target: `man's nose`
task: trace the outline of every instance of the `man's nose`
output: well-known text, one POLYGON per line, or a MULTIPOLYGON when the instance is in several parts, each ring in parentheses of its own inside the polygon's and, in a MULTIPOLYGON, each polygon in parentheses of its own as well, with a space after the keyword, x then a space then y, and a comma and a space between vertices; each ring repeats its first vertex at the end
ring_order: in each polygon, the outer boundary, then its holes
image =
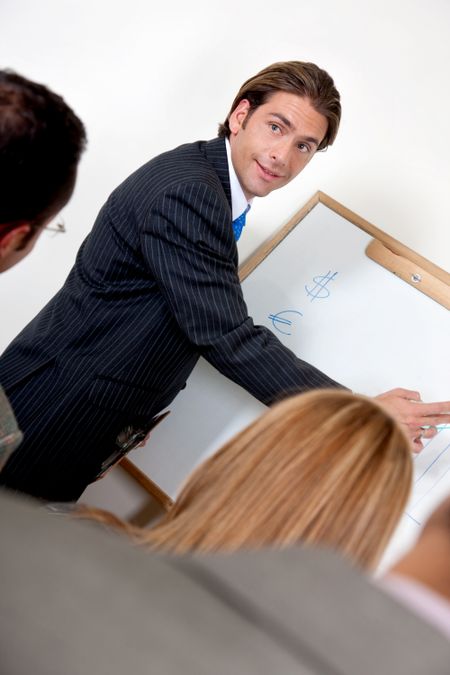
POLYGON ((270 156, 273 161, 283 166, 287 164, 289 153, 289 146, 288 142, 283 140, 279 140, 276 144, 273 145, 270 152, 270 156))

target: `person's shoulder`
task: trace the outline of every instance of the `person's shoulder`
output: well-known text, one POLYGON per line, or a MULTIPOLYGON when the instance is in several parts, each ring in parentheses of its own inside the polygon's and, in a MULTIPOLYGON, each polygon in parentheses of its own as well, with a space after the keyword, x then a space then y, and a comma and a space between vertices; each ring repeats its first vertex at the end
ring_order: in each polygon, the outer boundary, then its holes
POLYGON ((228 166, 224 139, 217 138, 210 141, 198 141, 181 145, 171 150, 162 153, 149 161, 128 177, 113 193, 114 199, 120 196, 121 200, 131 198, 134 202, 143 200, 148 204, 152 202, 166 192, 180 189, 184 186, 202 184, 206 189, 219 192, 224 196, 225 187, 228 180, 228 166))
POLYGON ((216 175, 218 166, 223 165, 227 166, 227 161, 225 143, 223 139, 218 138, 208 141, 198 141, 181 145, 156 157, 144 166, 144 170, 151 172, 155 171, 176 180, 191 181, 200 181, 207 180, 216 175))
POLYGON ((11 454, 20 443, 22 439, 22 434, 18 427, 11 407, 8 399, 3 389, 0 384, 0 468, 2 468, 10 454, 11 454))
POLYGON ((199 141, 184 144, 160 154, 147 162, 130 177, 155 176, 160 180, 166 177, 172 179, 201 180, 215 173, 215 164, 221 161, 227 163, 225 143, 223 139, 218 138, 210 141, 199 141))

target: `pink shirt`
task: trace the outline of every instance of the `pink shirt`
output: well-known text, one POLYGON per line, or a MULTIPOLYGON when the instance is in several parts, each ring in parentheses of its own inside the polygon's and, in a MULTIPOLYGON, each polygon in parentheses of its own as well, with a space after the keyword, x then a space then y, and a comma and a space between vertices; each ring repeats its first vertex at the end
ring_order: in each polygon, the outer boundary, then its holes
POLYGON ((450 601, 423 584, 409 577, 393 573, 389 573, 388 575, 378 580, 379 586, 393 596, 428 623, 434 627, 450 640, 450 601))

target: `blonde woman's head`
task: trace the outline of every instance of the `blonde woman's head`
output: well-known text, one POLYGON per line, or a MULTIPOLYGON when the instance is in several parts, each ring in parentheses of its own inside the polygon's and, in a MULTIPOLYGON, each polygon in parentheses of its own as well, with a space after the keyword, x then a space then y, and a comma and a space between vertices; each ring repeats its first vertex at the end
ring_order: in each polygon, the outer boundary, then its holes
POLYGON ((138 539, 155 547, 180 553, 191 551, 206 552, 293 546, 301 543, 329 546, 339 550, 363 567, 372 567, 379 558, 405 506, 411 484, 412 462, 408 440, 396 422, 374 400, 342 391, 320 390, 292 397, 274 406, 197 468, 188 480, 171 510, 154 529, 135 532, 138 539))

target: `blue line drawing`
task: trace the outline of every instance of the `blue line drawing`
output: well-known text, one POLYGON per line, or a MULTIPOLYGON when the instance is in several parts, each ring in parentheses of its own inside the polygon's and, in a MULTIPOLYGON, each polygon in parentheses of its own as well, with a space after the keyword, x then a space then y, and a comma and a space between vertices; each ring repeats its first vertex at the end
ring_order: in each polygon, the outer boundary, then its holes
POLYGON ((416 508, 419 503, 426 497, 427 497, 429 493, 433 490, 448 473, 450 471, 450 467, 445 470, 445 471, 434 483, 433 485, 429 487, 426 491, 414 504, 412 508, 416 508))
POLYGON ((318 275, 312 278, 315 285, 310 288, 305 284, 305 289, 308 296, 311 296, 311 302, 317 298, 322 299, 329 297, 331 291, 326 287, 329 282, 334 280, 338 273, 338 272, 332 273, 330 269, 326 275, 318 275))
POLYGON ((406 511, 405 514, 407 516, 415 523, 418 525, 421 525, 421 523, 413 517, 410 513, 406 511))
POLYGON ((418 478, 416 478, 415 483, 416 483, 422 479, 425 475, 441 457, 443 455, 448 451, 450 446, 446 446, 430 463, 418 478))
POLYGON ((281 326, 291 327, 293 324, 293 320, 285 316, 286 315, 293 314, 303 316, 302 312, 295 310, 284 310, 275 314, 269 314, 268 317, 272 322, 273 327, 282 334, 287 335, 291 335, 291 333, 284 330, 282 330, 281 326))
POLYGON ((421 513, 426 513, 428 509, 424 507, 433 491, 444 481, 447 481, 450 474, 450 466, 448 466, 446 460, 449 456, 450 450, 450 444, 447 440, 448 436, 444 430, 438 427, 438 434, 433 438, 428 440, 420 454, 414 457, 414 462, 420 462, 422 458, 425 459, 423 454, 428 445, 434 445, 439 436, 438 446, 432 449, 432 456, 426 461, 426 465, 420 468, 416 475, 414 482, 414 500, 411 499, 407 514, 411 519, 420 523, 423 519, 421 513), (444 446, 439 447, 442 439, 444 446))

